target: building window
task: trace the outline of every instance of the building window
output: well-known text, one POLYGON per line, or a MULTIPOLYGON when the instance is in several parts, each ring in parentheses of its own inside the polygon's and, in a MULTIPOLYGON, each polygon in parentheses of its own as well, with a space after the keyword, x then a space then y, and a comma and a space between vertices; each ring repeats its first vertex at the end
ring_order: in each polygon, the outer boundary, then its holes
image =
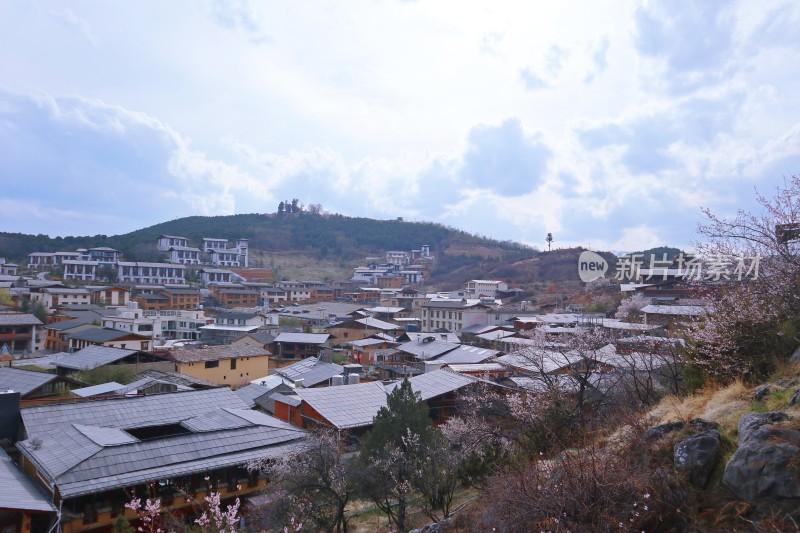
POLYGON ((213 360, 215 361, 206 361, 204 366, 205 366, 206 369, 215 368, 219 367, 219 361, 217 360, 213 360))
POLYGON ((230 360, 230 368, 231 370, 235 370, 237 365, 237 360, 234 358, 230 360))

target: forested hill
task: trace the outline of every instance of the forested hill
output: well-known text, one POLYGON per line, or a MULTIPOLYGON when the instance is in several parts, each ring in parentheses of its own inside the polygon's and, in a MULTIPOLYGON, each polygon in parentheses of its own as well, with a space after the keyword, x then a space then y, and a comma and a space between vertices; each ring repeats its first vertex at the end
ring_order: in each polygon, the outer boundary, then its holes
POLYGON ((14 233, 0 233, 0 255, 10 260, 22 261, 30 252, 70 251, 80 248, 108 246, 118 249, 130 260, 150 260, 157 237, 163 234, 186 236, 194 246, 200 246, 203 236, 228 239, 249 238, 251 249, 271 251, 308 251, 322 257, 354 258, 365 254, 380 253, 386 250, 406 250, 417 249, 424 244, 430 245, 432 251, 441 252, 451 248, 488 247, 510 258, 532 255, 533 249, 507 241, 496 241, 480 237, 435 223, 369 219, 332 214, 316 214, 303 212, 292 214, 247 214, 223 216, 193 216, 162 223, 126 234, 113 236, 100 235, 79 237, 50 238, 46 235, 29 235, 14 233))

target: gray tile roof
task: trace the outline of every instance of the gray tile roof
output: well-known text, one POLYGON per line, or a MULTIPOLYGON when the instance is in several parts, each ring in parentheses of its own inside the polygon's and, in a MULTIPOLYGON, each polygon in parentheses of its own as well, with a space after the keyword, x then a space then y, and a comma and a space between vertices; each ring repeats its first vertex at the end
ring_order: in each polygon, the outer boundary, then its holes
POLYGON ((293 381, 303 379, 303 387, 311 387, 342 373, 344 369, 341 365, 324 361, 319 361, 318 357, 309 357, 290 365, 277 370, 276 374, 283 376, 293 381))
POLYGON ((262 331, 260 332, 256 332, 245 335, 252 338, 261 343, 265 345, 270 344, 275 340, 275 336, 267 332, 262 331))
POLYGON ((270 393, 270 398, 275 401, 278 401, 294 407, 301 405, 301 400, 299 396, 286 394, 277 392, 270 393))
POLYGON ((72 333, 70 336, 74 339, 82 340, 90 342, 108 342, 127 337, 137 337, 143 339, 147 337, 135 333, 100 327, 94 327, 72 333))
POLYGON ((305 434, 303 430, 281 423, 255 423, 227 413, 242 422, 240 427, 206 431, 105 446, 97 445, 73 426, 61 427, 42 436, 36 446, 29 440, 18 443, 18 448, 41 467, 45 476, 55 483, 63 497, 70 498, 90 493, 131 486, 139 483, 211 470, 228 466, 240 465, 251 459, 282 454, 296 447, 305 434))
POLYGON ((192 376, 171 372, 150 369, 141 372, 135 377, 140 378, 152 378, 177 384, 195 388, 210 388, 217 387, 217 385, 192 376))
POLYGON ((322 344, 327 341, 330 336, 329 334, 296 333, 282 332, 276 337, 274 342, 279 343, 319 344, 322 344))
POLYGON ((17 467, 6 453, 0 448, 0 509, 48 512, 55 512, 56 510, 49 497, 17 467))
POLYGON ((57 331, 65 331, 76 327, 90 325, 93 321, 101 319, 99 315, 94 317, 90 316, 86 316, 49 324, 44 327, 57 331))
POLYGON ((171 381, 149 377, 143 377, 125 385, 120 387, 113 392, 121 395, 130 393, 134 394, 143 389, 159 384, 168 385, 172 387, 176 387, 176 391, 181 391, 196 390, 188 386, 177 384, 171 381))
POLYGON ((255 383, 251 383, 246 386, 237 389, 233 392, 250 408, 251 408, 257 405, 255 400, 260 397, 270 392, 270 389, 265 386, 255 383))
MULTIPOLYGON (((469 376, 445 370, 437 370, 422 374, 409 378, 413 391, 420 393, 421 399, 426 400, 440 396, 457 390, 469 385, 476 383, 476 379, 469 376)), ((400 381, 386 386, 387 393, 390 393, 394 388, 400 386, 400 381)))
POLYGON ((493 342, 491 341, 502 340, 517 335, 517 333, 512 331, 498 329, 489 332, 476 335, 476 337, 486 341, 493 342))
POLYGON ((434 340, 428 342, 410 341, 396 347, 398 350, 412 355, 419 360, 429 360, 440 356, 445 353, 453 350, 459 347, 459 344, 438 340, 434 340))
POLYGON ((42 322, 38 318, 31 314, 25 313, 0 313, 0 326, 32 325, 42 325, 42 322))
POLYGON ((242 408, 248 407, 228 388, 220 388, 155 395, 85 401, 73 403, 54 404, 22 408, 21 413, 26 432, 29 437, 35 437, 50 430, 56 422, 60 425, 77 423, 89 425, 118 427, 122 429, 176 423, 188 418, 212 411, 219 407, 242 408))
POLYGON ((641 309, 642 312, 646 314, 654 314, 680 316, 698 316, 707 313, 709 309, 704 306, 692 305, 656 305, 650 304, 641 309))
POLYGON ((121 384, 114 381, 82 388, 74 389, 70 392, 80 397, 88 397, 105 394, 114 393, 121 388, 125 386, 121 384))
POLYGON ((169 352, 168 357, 179 362, 194 362, 211 361, 223 359, 230 359, 242 357, 248 357, 269 356, 270 352, 260 347, 249 344, 228 344, 230 345, 209 346, 209 347, 193 349, 176 349, 169 352))
POLYGON ((432 336, 439 340, 443 340, 448 342, 457 343, 461 342, 458 336, 454 333, 442 333, 420 332, 405 332, 405 334, 409 339, 411 341, 418 341, 419 339, 428 337, 432 336))
POLYGON ((73 355, 66 352, 59 352, 54 354, 38 357, 34 357, 17 360, 14 364, 16 367, 33 366, 45 369, 55 369, 58 362, 67 357, 73 355))
POLYGON ((96 444, 102 446, 113 446, 132 443, 140 440, 121 429, 110 427, 103 427, 73 424, 73 427, 96 444))
POLYGON ((466 346, 462 345, 454 350, 446 353, 434 360, 455 364, 470 364, 481 363, 497 356, 500 352, 496 350, 482 348, 471 346, 466 346))
POLYGON ((354 322, 360 325, 368 327, 382 330, 387 331, 393 331, 401 328, 401 326, 370 317, 355 320, 354 322))
POLYGON ((6 389, 16 391, 20 393, 22 398, 39 387, 53 380, 58 379, 56 375, 47 373, 31 371, 16 368, 0 367, 0 389, 6 389))
POLYGON ((108 364, 113 363, 137 352, 136 350, 123 349, 111 347, 91 345, 84 348, 74 353, 67 357, 61 359, 55 364, 59 367, 76 370, 90 370, 108 364))
POLYGON ((386 400, 387 394, 381 382, 368 382, 358 384, 306 389, 300 388, 295 390, 295 394, 337 428, 342 429, 370 426, 379 409, 387 405, 386 400))

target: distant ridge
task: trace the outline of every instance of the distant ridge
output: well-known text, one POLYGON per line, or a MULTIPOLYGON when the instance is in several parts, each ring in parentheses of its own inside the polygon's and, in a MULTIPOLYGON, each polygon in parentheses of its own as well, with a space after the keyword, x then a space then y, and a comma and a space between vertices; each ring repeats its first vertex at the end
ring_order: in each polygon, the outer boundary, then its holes
POLYGON ((244 214, 221 216, 193 216, 168 221, 122 235, 108 236, 104 235, 52 238, 46 235, 33 235, 0 232, 0 255, 21 263, 30 252, 70 251, 79 248, 109 246, 118 249, 130 260, 154 260, 156 237, 165 234, 185 236, 195 245, 199 245, 204 236, 229 239, 248 238, 252 249, 274 252, 302 251, 320 257, 351 259, 388 250, 412 250, 428 243, 434 253, 441 253, 452 247, 462 253, 471 249, 488 250, 499 256, 512 256, 516 259, 532 255, 536 251, 527 246, 509 241, 500 241, 477 236, 461 230, 430 222, 407 222, 400 220, 381 220, 332 214, 316 214, 303 212, 292 214, 244 214))

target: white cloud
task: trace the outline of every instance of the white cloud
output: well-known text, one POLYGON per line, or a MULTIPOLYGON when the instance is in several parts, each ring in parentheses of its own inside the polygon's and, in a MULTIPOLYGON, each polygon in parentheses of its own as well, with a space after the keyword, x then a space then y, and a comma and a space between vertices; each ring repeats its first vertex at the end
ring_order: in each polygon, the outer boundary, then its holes
MULTIPOLYGON (((794 2, 772 0, 757 9, 747 2, 690 4, 647 2, 520 4, 511 0, 479 5, 453 1, 278 4, 237 0, 163 2, 156 11, 132 4, 81 6, 80 12, 58 0, 48 0, 41 9, 24 3, 11 5, 0 23, 0 48, 4 50, 4 94, 33 94, 39 112, 14 98, 0 98, 0 138, 13 142, 0 147, 0 172, 8 197, 21 204, 66 211, 50 197, 83 198, 96 217, 124 231, 189 213, 212 214, 274 210, 279 200, 293 197, 350 214, 435 220, 498 237, 539 243, 542 232, 554 231, 560 243, 589 241, 615 247, 658 238, 688 243, 699 204, 726 210, 750 203, 753 185, 766 190, 781 174, 797 172, 800 77, 789 67, 800 59, 795 27, 800 11, 794 2), (132 197, 154 197, 158 207, 126 218, 118 215, 132 197)), ((43 227, 23 217, 13 221, 19 231, 43 227)))

